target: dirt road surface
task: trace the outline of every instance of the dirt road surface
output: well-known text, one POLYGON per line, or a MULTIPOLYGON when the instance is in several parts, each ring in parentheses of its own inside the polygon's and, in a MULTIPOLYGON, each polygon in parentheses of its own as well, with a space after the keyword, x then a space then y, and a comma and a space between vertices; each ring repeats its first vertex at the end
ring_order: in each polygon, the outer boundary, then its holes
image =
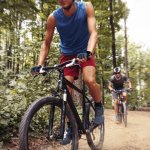
MULTIPOLYGON (((124 124, 115 124, 114 121, 114 114, 113 110, 105 110, 105 138, 103 146, 103 150, 150 150, 150 112, 134 111, 129 111, 128 114, 128 124, 126 128, 122 125, 124 124)), ((81 141, 80 139, 80 150, 90 150, 87 143, 86 144, 86 140, 82 139, 81 141)))
MULTIPOLYGON (((109 109, 105 110, 105 138, 103 146, 103 150, 150 150, 150 110, 149 112, 139 111, 129 111, 128 114, 128 124, 126 128, 125 128, 123 124, 115 124, 114 119, 114 111, 112 110, 107 110, 109 109)), ((85 137, 82 137, 79 142, 79 150, 90 150, 85 137)), ((11 145, 10 145, 3 149, 1 150, 18 150, 18 146, 16 143, 15 146, 11 145)))

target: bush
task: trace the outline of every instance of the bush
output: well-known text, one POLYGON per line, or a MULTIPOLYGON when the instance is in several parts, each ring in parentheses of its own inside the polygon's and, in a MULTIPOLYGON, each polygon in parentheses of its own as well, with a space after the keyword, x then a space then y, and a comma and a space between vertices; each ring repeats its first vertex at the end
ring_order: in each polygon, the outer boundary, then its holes
MULTIPOLYGON (((42 80, 41 77, 37 77, 33 82, 33 76, 32 76, 26 71, 20 74, 12 76, 10 76, 10 73, 2 72, 4 73, 3 78, 3 80, 0 80, 0 90, 0 104, 1 102, 0 109, 0 143, 7 142, 14 136, 17 136, 18 132, 19 125, 22 117, 25 111, 32 102, 40 97, 45 96, 50 94, 50 88, 56 84, 54 83, 45 83, 45 79, 48 78, 44 76, 42 80)), ((50 80, 53 81, 55 80, 50 80)))

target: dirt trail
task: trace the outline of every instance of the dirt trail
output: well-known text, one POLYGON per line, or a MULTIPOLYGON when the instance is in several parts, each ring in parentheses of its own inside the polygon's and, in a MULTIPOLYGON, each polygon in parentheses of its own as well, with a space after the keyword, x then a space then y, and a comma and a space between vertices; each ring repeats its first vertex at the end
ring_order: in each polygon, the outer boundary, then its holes
MULTIPOLYGON (((113 110, 105 110, 105 139, 103 147, 103 150, 150 150, 150 112, 134 111, 129 111, 128 114, 128 124, 126 128, 122 125, 124 124, 115 124, 114 121, 114 114, 113 110)), ((83 146, 79 149, 82 150, 90 150, 85 140, 80 140, 80 145, 82 145, 83 146)))
MULTIPOLYGON (((114 121, 114 114, 113 110, 105 110, 105 138, 103 148, 103 150, 150 150, 150 110, 149 112, 135 111, 129 111, 128 114, 128 125, 126 128, 122 125, 124 124, 115 124, 114 121)), ((79 146, 79 150, 90 150, 85 137, 82 137, 82 139, 80 139, 79 146)), ((17 145, 15 147, 12 145, 8 145, 10 146, 1 150, 18 150, 17 145)))

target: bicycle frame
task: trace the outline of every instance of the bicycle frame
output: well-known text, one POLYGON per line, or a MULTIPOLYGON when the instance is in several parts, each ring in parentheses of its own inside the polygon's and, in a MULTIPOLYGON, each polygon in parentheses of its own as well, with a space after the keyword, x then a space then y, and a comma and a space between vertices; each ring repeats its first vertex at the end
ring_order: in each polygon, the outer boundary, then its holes
MULTIPOLYGON (((78 129, 79 133, 84 134, 86 133, 86 129, 88 129, 88 127, 86 123, 86 107, 86 103, 90 103, 89 104, 94 110, 94 107, 92 103, 89 99, 85 94, 85 85, 83 82, 83 89, 80 89, 77 87, 75 85, 65 78, 63 69, 60 73, 59 78, 58 84, 58 88, 57 90, 61 89, 63 93, 63 100, 62 105, 61 120, 60 137, 58 138, 62 138, 64 134, 65 123, 65 119, 66 105, 68 104, 73 114, 78 126, 78 129), (68 86, 76 91, 81 94, 83 98, 82 101, 82 119, 80 118, 74 103, 71 95, 67 87, 68 86)), ((49 129, 50 129, 49 133, 51 136, 51 130, 53 126, 52 123, 54 119, 54 108, 55 110, 54 106, 51 110, 52 111, 49 122, 50 122, 50 126, 49 129)))
POLYGON ((122 105, 124 105, 122 104, 126 102, 122 94, 123 91, 124 93, 124 90, 116 90, 116 92, 118 95, 118 112, 119 110, 119 106, 122 105))
POLYGON ((122 93, 123 92, 119 93, 118 98, 119 103, 126 101, 125 100, 122 94, 122 93))
MULTIPOLYGON (((71 88, 75 90, 81 94, 82 94, 83 99, 82 102, 82 112, 83 110, 82 115, 82 121, 80 118, 76 108, 74 104, 71 96, 69 92, 68 91, 67 89, 67 97, 68 95, 67 101, 73 113, 73 115, 74 115, 78 125, 79 130, 83 133, 85 133, 86 125, 86 120, 85 122, 86 118, 86 115, 85 117, 86 110, 85 105, 87 101, 92 107, 94 110, 94 107, 92 103, 89 99, 85 94, 85 90, 83 87, 83 90, 80 89, 66 79, 65 80, 66 85, 70 86, 71 88)), ((84 84, 83 82, 83 86, 84 88, 84 84)))
POLYGON ((94 117, 95 113, 94 102, 88 96, 86 91, 85 93, 85 86, 83 83, 83 88, 79 88, 71 82, 65 78, 64 73, 64 68, 73 66, 78 65, 78 60, 73 59, 63 63, 53 66, 41 67, 39 74, 36 74, 37 77, 40 74, 44 75, 49 74, 49 78, 50 84, 56 82, 58 84, 54 84, 55 88, 51 85, 50 86, 53 90, 51 94, 42 98, 38 99, 32 103, 26 111, 21 121, 19 129, 19 148, 24 150, 31 149, 61 149, 72 149, 77 150, 79 146, 79 141, 80 137, 84 134, 86 138, 88 146, 92 149, 102 149, 104 138, 104 123, 100 124, 95 123, 94 117), (83 97, 81 106, 79 106, 79 110, 70 91, 71 87, 73 89, 83 97), (70 137, 69 142, 65 143, 65 139, 70 131, 70 137), (50 79, 51 75, 56 75, 58 77, 50 79), (58 72, 53 72, 53 70, 58 72))
POLYGON ((127 124, 127 114, 126 105, 126 101, 123 95, 122 96, 122 92, 129 91, 125 89, 123 90, 117 90, 116 92, 118 95, 118 113, 120 116, 120 122, 122 122, 123 121, 126 128, 127 124))

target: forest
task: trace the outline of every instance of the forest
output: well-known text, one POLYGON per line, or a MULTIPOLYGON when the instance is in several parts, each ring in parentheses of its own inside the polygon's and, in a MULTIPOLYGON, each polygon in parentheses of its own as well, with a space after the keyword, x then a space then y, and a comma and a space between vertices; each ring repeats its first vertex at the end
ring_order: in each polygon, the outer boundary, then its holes
MULTIPOLYGON (((57 0, 0 0, 0 148, 6 142, 10 141, 12 137, 18 136, 18 129, 21 118, 28 106, 35 100, 43 96, 50 94, 52 89, 55 87, 55 81, 44 82, 46 77, 38 77, 34 79, 30 72, 32 67, 36 65, 37 63, 40 50, 44 37, 47 17, 59 6, 57 0)), ((108 80, 113 73, 113 68, 117 66, 121 67, 122 73, 126 74, 131 79, 133 90, 131 94, 129 94, 129 107, 132 109, 137 109, 141 107, 150 107, 150 99, 148 98, 150 95, 150 89, 149 85, 150 81, 150 50, 144 50, 142 46, 132 41, 129 41, 127 25, 126 24, 130 11, 126 3, 121 0, 91 0, 94 7, 96 19, 98 36, 98 40, 95 52, 97 74, 97 80, 101 85, 103 93, 103 100, 105 107, 111 108, 111 95, 107 86, 108 80), (124 22, 121 25, 120 22, 124 22)), ((49 56, 47 59, 47 65, 51 66, 59 63, 59 58, 60 54, 59 47, 59 36, 56 30, 53 38, 49 56)))

